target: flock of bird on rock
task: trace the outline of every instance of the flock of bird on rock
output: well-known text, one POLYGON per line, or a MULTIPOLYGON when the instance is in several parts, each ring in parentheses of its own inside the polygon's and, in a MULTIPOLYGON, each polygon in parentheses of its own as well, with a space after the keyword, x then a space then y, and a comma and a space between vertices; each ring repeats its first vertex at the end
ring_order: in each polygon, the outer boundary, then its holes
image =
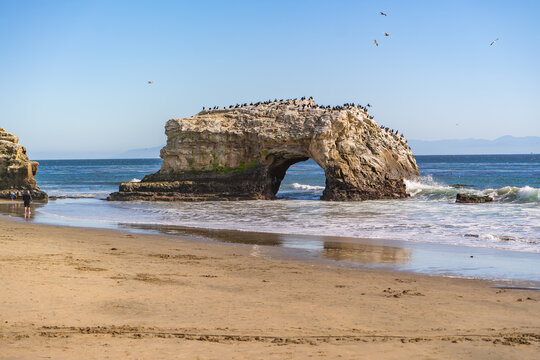
MULTIPOLYGON (((353 103, 346 103, 342 105, 333 106, 327 105, 329 106, 313 104, 311 102, 305 103, 305 100, 312 101, 313 97, 306 98, 305 96, 299 99, 276 99, 253 103, 247 103, 232 105, 221 108, 218 106, 208 107, 210 108, 203 107, 201 112, 207 112, 223 110, 237 109, 247 107, 258 107, 258 106, 275 104, 280 105, 298 105, 302 110, 309 109, 321 109, 325 112, 330 111, 338 111, 352 109, 361 109, 368 117, 370 119, 374 119, 372 115, 367 115, 369 109, 373 106, 369 103, 365 106, 353 103)), ((403 135, 397 131, 381 125, 380 128, 393 137, 395 140, 402 141, 408 146, 409 150, 411 149, 403 135)))
MULTIPOLYGON (((301 103, 302 101, 309 100, 313 100, 313 97, 305 98, 307 97, 303 97, 299 99, 277 99, 260 102, 252 103, 247 103, 232 105, 228 106, 229 109, 233 109, 245 107, 250 106, 255 106, 266 105, 275 103, 284 104, 297 105, 298 100, 299 101, 298 105, 301 105, 302 109, 313 108, 313 109, 334 110, 341 110, 354 108, 358 108, 367 113, 368 109, 367 108, 372 106, 370 103, 365 106, 359 105, 352 103, 346 103, 342 105, 333 106, 327 105, 329 106, 307 103, 301 103)), ((220 110, 220 106, 214 106, 209 108, 203 107, 202 110, 205 111, 220 110)), ((227 107, 223 107, 222 110, 226 110, 227 107)), ((373 119, 373 116, 369 116, 370 119, 373 119)))

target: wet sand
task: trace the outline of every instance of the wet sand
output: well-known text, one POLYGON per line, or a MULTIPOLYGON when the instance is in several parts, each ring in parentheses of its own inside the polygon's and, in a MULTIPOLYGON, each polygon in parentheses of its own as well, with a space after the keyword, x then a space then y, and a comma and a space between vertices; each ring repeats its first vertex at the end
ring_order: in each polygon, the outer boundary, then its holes
POLYGON ((354 358, 400 359, 457 359, 535 359, 540 351, 540 291, 493 288, 493 282, 442 277, 335 265, 319 261, 285 258, 279 248, 257 245, 231 245, 154 235, 128 233, 120 231, 62 227, 23 222, 0 216, 0 285, 0 359, 72 358, 101 359, 111 358, 156 359, 185 358, 218 359, 354 358))
MULTIPOLYGON (((355 266, 420 273, 421 274, 455 276, 467 278, 496 279, 506 286, 529 287, 540 287, 540 254, 532 252, 512 251, 486 247, 463 246, 428 242, 405 241, 392 239, 377 239, 336 236, 290 234, 280 233, 278 226, 275 233, 187 227, 176 225, 137 223, 126 223, 111 221, 98 221, 87 218, 83 215, 89 211, 99 211, 98 208, 86 208, 84 204, 71 209, 75 217, 47 216, 47 205, 35 203, 30 220, 34 223, 60 226, 119 229, 136 233, 163 234, 206 242, 210 241, 222 243, 279 247, 281 256, 290 259, 315 260, 324 261, 332 265, 355 266)), ((25 216, 22 203, 0 200, 0 213, 21 219, 25 216)), ((70 204, 61 204, 69 208, 70 204)))

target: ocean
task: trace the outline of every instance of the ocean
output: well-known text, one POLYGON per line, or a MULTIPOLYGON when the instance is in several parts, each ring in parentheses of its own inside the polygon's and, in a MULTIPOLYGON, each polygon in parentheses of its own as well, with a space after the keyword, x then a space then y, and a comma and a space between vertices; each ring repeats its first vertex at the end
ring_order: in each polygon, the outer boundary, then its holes
MULTIPOLYGON (((237 231, 247 234, 273 234, 279 245, 306 254, 331 254, 337 242, 348 244, 334 260, 371 266, 390 265, 399 269, 464 276, 540 281, 540 155, 416 156, 422 179, 406 182, 409 199, 356 202, 327 202, 318 200, 325 186, 324 172, 312 159, 290 167, 277 195, 279 200, 267 201, 181 202, 108 202, 104 200, 109 193, 116 191, 121 181, 139 181, 145 175, 159 170, 162 159, 88 160, 41 160, 36 179, 41 188, 51 196, 63 197, 36 208, 34 221, 52 224, 114 228, 126 228, 136 231, 155 231, 160 229, 180 234, 220 230, 237 231), (407 260, 365 262, 362 257, 366 249, 357 244, 380 245, 408 249, 407 260), (485 204, 455 204, 455 196, 459 192, 493 196, 494 202, 485 204), (484 265, 477 260, 471 265, 469 254, 493 259, 484 265), (342 256, 353 251, 356 255, 342 256), (449 262, 460 264, 452 267, 449 262)), ((219 241, 219 236, 206 236, 219 241)))

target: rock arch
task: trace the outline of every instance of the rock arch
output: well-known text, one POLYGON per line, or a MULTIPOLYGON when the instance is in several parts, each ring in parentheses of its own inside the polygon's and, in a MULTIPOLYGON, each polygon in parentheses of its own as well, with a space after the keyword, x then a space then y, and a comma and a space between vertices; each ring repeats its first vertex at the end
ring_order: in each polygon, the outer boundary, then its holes
POLYGON ((118 192, 110 195, 109 200, 130 200, 141 199, 154 200, 273 199, 287 170, 292 164, 312 158, 325 171, 326 185, 322 199, 339 201, 399 198, 407 197, 403 179, 419 177, 419 171, 412 153, 404 138, 378 126, 362 107, 346 106, 333 109, 317 106, 313 99, 278 101, 229 109, 204 111, 192 117, 171 120, 166 123, 167 145, 160 151, 164 162, 159 172, 146 176, 141 183, 122 183, 118 192))

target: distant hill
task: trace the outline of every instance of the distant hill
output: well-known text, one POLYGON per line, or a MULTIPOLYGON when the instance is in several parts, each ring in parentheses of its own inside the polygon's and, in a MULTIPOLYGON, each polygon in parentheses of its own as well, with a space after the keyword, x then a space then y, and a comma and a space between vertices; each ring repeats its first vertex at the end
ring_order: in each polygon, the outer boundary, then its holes
POLYGON ((61 159, 121 159, 144 158, 160 158, 160 151, 165 145, 160 146, 145 148, 133 149, 121 152, 102 151, 104 152, 96 151, 93 152, 87 151, 54 152, 44 151, 28 151, 29 157, 34 160, 61 159))
POLYGON ((160 158, 160 150, 165 146, 163 145, 159 146, 147 148, 132 149, 121 153, 114 156, 116 158, 160 158))
POLYGON ((448 155, 483 154, 529 154, 531 153, 540 154, 540 137, 533 136, 523 137, 504 136, 494 140, 476 139, 457 139, 430 141, 418 140, 409 140, 408 142, 412 149, 414 155, 448 155))

